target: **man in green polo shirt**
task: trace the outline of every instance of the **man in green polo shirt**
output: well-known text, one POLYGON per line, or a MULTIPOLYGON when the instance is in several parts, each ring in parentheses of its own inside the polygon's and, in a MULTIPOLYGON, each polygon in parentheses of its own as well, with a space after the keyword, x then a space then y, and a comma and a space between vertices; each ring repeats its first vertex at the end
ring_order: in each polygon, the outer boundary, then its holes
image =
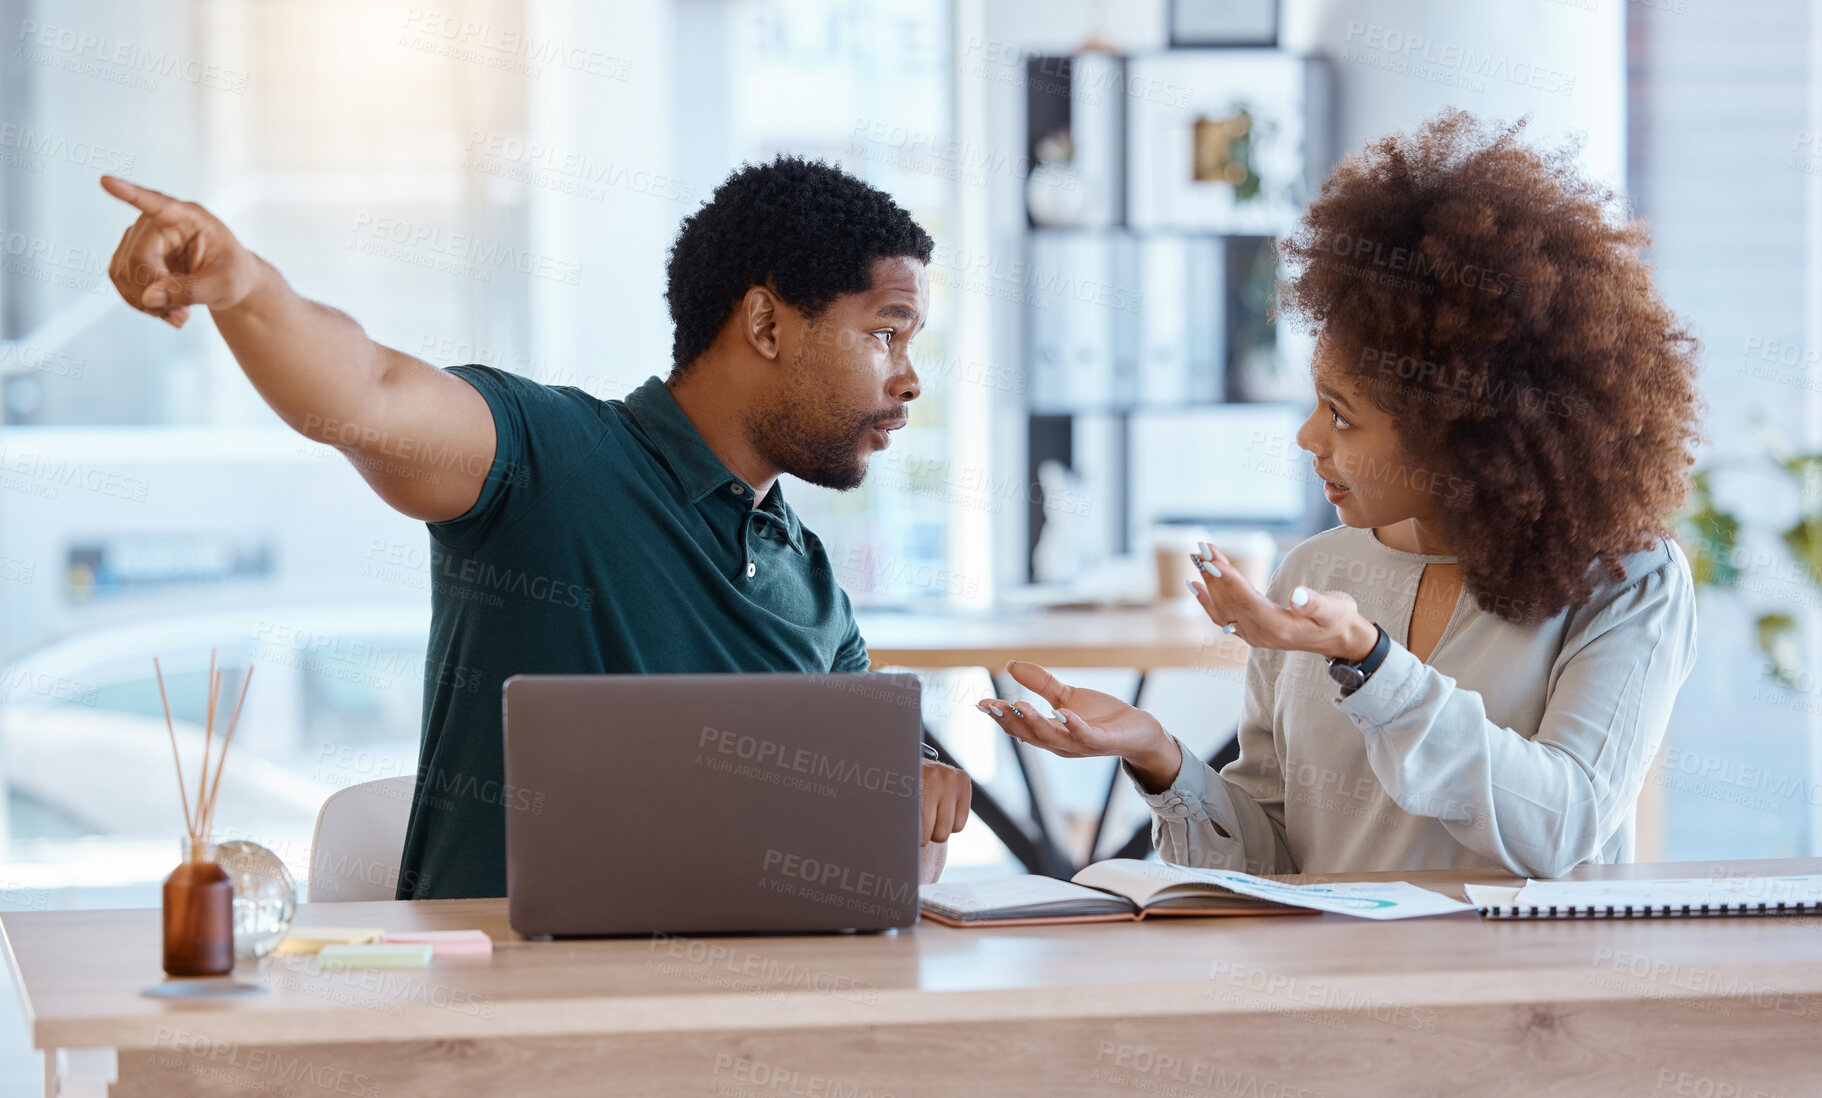
MULTIPOLYGON (((248 378, 284 421, 310 438, 338 447, 388 505, 429 525, 432 604, 418 779, 400 872, 400 899, 504 895, 506 812, 537 810, 536 793, 503 784, 500 684, 514 673, 861 672, 870 666, 865 645, 820 540, 802 525, 777 484, 781 472, 843 491, 861 484, 868 459, 904 421, 920 386, 907 349, 927 317, 930 237, 887 196, 828 164, 783 157, 735 172, 682 226, 669 260, 667 295, 675 328, 671 369, 614 402, 478 365, 443 370, 373 341, 345 314, 302 298, 204 209, 106 175, 102 186, 142 212, 117 249, 109 274, 128 304, 181 328, 191 306, 204 305, 248 378)), ((967 820, 970 786, 961 771, 926 761, 923 776, 925 867, 940 867, 940 845, 967 820)), ((688 790, 679 790, 679 812, 690 811, 688 790)))

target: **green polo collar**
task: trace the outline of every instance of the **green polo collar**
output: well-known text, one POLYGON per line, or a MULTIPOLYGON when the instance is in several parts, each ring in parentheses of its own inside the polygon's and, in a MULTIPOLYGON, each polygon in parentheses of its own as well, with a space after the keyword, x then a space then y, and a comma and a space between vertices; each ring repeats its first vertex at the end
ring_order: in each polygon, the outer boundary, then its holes
MULTIPOLYGON (((696 503, 713 493, 740 483, 748 494, 752 491, 718 458, 656 374, 625 396, 625 405, 676 476, 690 502, 696 503)), ((773 514, 784 527, 789 545, 800 554, 806 553, 801 522, 783 498, 781 482, 776 481, 757 509, 773 514)), ((740 500, 745 509, 752 510, 750 493, 740 500)))
POLYGON ((758 506, 758 510, 773 514, 784 529, 788 543, 800 556, 806 553, 801 524, 793 508, 787 505, 782 492, 782 478, 774 481, 773 486, 758 506))

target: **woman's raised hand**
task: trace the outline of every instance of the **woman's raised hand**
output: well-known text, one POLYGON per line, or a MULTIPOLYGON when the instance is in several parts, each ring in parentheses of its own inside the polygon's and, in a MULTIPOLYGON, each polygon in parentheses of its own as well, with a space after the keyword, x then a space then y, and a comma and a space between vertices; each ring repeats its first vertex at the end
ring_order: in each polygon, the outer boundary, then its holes
POLYGON ((1202 554, 1193 557, 1202 575, 1202 582, 1191 581, 1189 587, 1212 622, 1256 648, 1312 652, 1326 657, 1360 661, 1370 654, 1377 639, 1377 628, 1360 613, 1353 597, 1343 592, 1316 591, 1299 585, 1291 594, 1289 607, 1278 606, 1252 587, 1242 574, 1219 549, 1204 541, 1202 554))

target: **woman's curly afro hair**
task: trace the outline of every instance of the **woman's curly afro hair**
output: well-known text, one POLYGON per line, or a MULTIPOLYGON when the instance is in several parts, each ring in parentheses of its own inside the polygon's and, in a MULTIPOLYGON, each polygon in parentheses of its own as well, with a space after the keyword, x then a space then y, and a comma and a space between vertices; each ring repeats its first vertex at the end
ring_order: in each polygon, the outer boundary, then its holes
POLYGON ((666 296, 674 325, 672 374, 682 371, 709 347, 730 312, 751 286, 770 284, 785 301, 814 317, 840 294, 866 291, 871 285, 871 266, 876 259, 908 256, 928 264, 934 241, 890 196, 828 163, 783 154, 767 164, 744 166, 729 177, 700 209, 684 220, 668 259, 666 296))
POLYGON ((1462 478, 1473 490, 1438 498, 1437 529, 1460 558, 1465 585, 1483 609, 1515 621, 1537 621, 1586 602, 1600 578, 1623 579, 1622 558, 1669 536, 1668 519, 1683 501, 1699 429, 1697 342, 1663 303, 1649 277, 1647 228, 1620 208, 1615 193, 1580 176, 1570 148, 1542 154, 1520 143, 1524 120, 1491 131, 1467 112, 1451 109, 1414 133, 1381 138, 1336 168, 1281 251, 1293 273, 1282 290, 1284 312, 1319 328, 1325 358, 1394 420, 1408 462, 1462 478))

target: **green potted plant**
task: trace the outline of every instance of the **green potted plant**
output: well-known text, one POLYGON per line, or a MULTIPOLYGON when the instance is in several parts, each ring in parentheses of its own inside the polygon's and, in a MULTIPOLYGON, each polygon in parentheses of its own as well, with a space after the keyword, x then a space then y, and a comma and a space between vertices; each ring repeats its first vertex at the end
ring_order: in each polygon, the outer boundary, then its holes
MULTIPOLYGON (((1822 470, 1822 453, 1796 452, 1770 432, 1761 429, 1762 451, 1756 454, 1713 459, 1693 472, 1690 496, 1678 520, 1678 539, 1689 557, 1696 589, 1738 590, 1787 598, 1797 591, 1822 589, 1822 470), (1717 504, 1714 488, 1715 474, 1729 470, 1765 472, 1795 488, 1801 503, 1794 521, 1788 527, 1774 530, 1785 554, 1781 560, 1766 550, 1751 551, 1742 541, 1760 541, 1740 515, 1717 504)), ((1755 624, 1757 644, 1770 663, 1769 673, 1784 686, 1796 686, 1801 663, 1798 622, 1794 613, 1770 610, 1757 616, 1755 624)))

